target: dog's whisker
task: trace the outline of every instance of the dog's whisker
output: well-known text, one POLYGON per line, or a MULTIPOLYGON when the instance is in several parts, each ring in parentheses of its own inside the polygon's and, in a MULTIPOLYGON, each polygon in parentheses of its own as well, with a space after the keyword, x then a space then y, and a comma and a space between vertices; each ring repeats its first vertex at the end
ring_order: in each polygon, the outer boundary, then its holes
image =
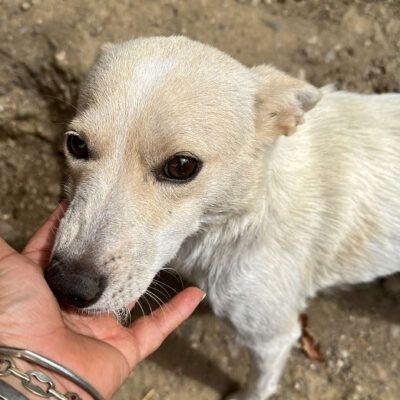
POLYGON ((176 289, 169 285, 164 282, 160 281, 154 278, 153 283, 159 286, 169 295, 168 291, 165 288, 164 290, 164 286, 165 286, 171 290, 176 294, 179 292, 176 289))
POLYGON ((76 106, 69 102, 63 99, 50 95, 45 94, 45 95, 42 96, 45 97, 61 102, 69 106, 75 110, 76 111, 78 111, 78 108, 76 106))
POLYGON ((60 121, 56 121, 54 120, 49 122, 53 123, 51 124, 58 125, 67 126, 70 121, 71 120, 60 121))
POLYGON ((158 305, 158 306, 161 310, 163 314, 164 318, 166 318, 166 316, 164 308, 164 304, 162 300, 156 295, 153 293, 149 291, 147 293, 158 305))
POLYGON ((168 267, 164 267, 160 270, 164 271, 169 274, 177 280, 181 285, 183 290, 184 287, 184 284, 181 276, 175 269, 168 267))
POLYGON ((154 293, 149 290, 148 291, 148 295, 155 300, 158 305, 159 306, 161 307, 164 303, 164 301, 158 296, 154 293))
POLYGON ((63 216, 59 217, 59 221, 65 216, 66 210, 63 206, 61 209, 62 213, 62 215, 63 216))
POLYGON ((161 286, 158 282, 153 281, 153 284, 158 286, 161 288, 159 289, 153 286, 152 289, 156 291, 161 295, 165 296, 165 297, 167 301, 170 297, 170 295, 166 289, 161 286))
POLYGON ((150 313, 152 316, 153 312, 152 308, 149 302, 146 297, 147 291, 143 294, 142 298, 143 298, 146 302, 150 310, 150 313))
POLYGON ((151 292, 149 290, 145 293, 150 297, 150 299, 154 300, 157 304, 158 308, 160 305, 160 304, 151 292))
POLYGON ((143 308, 140 302, 141 299, 139 298, 137 301, 137 303, 139 306, 141 310, 143 317, 145 316, 145 313, 143 308))
MULTIPOLYGON (((152 287, 152 290, 157 291, 155 292, 159 293, 160 296, 159 296, 161 299, 161 296, 165 298, 165 300, 168 300, 168 296, 164 293, 166 292, 163 292, 160 290, 154 287, 152 287)), ((153 294, 155 295, 154 292, 153 294)))

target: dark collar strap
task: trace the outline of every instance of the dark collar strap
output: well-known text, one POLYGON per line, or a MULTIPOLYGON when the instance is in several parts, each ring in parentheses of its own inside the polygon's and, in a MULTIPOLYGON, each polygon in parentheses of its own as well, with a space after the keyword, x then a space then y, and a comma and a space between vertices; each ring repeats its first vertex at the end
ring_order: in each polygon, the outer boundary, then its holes
POLYGON ((0 379, 0 400, 29 400, 28 398, 4 381, 0 379))

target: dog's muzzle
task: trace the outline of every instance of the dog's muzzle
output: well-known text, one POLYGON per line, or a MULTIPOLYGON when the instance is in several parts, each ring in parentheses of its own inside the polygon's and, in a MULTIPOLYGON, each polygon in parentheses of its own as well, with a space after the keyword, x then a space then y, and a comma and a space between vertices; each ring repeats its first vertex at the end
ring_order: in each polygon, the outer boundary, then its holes
POLYGON ((72 306, 78 308, 85 308, 94 304, 100 297, 107 285, 107 280, 104 276, 97 274, 94 269, 80 263, 66 264, 56 257, 54 257, 51 262, 50 266, 45 270, 45 278, 49 286, 60 303, 72 306))

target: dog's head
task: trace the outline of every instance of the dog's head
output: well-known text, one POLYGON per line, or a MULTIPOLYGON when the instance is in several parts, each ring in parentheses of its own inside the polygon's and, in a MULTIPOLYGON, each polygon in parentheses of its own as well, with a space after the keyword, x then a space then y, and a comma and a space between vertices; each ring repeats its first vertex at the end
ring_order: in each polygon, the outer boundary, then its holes
POLYGON ((87 310, 115 310, 139 298, 145 291, 158 271, 174 258, 185 239, 194 234, 205 224, 211 224, 222 216, 246 212, 252 207, 265 170, 265 151, 279 134, 290 135, 302 121, 303 114, 319 100, 319 91, 312 86, 266 66, 249 69, 218 50, 182 37, 136 39, 122 44, 105 46, 82 88, 77 113, 66 135, 66 153, 69 169, 68 191, 70 204, 57 233, 51 265, 45 273, 49 284, 62 301, 87 310))

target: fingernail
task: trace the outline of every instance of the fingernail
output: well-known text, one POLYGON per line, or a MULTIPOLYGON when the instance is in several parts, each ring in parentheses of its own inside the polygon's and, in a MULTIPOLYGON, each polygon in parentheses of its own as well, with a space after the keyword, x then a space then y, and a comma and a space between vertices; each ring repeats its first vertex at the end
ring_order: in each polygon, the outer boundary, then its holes
POLYGON ((206 296, 206 294, 204 291, 203 294, 201 301, 203 301, 206 296))

